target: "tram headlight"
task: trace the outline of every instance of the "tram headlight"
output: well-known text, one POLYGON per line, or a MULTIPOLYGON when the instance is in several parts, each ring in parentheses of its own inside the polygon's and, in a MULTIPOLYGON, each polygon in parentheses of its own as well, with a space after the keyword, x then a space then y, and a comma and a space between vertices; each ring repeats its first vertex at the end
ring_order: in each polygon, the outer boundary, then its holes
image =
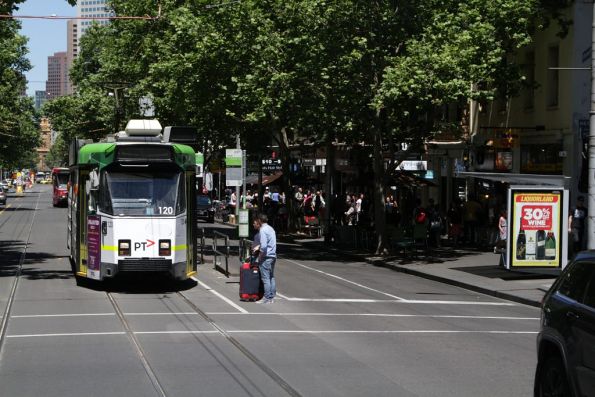
POLYGON ((170 256, 171 254, 171 241, 169 240, 159 240, 159 256, 170 256))
POLYGON ((130 256, 131 252, 131 241, 129 240, 118 240, 118 255, 121 256, 130 256))

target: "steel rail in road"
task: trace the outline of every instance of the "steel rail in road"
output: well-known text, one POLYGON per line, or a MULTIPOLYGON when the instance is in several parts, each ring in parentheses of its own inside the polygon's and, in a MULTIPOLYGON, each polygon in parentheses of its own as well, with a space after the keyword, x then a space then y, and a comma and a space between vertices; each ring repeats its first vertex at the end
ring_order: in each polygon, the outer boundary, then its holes
POLYGON ((39 205, 40 195, 38 195, 35 207, 28 230, 24 247, 20 257, 8 297, 6 306, 0 322, 0 359, 2 355, 8 325, 8 321, 10 316, 20 277, 22 272, 22 268, 26 255, 33 228, 36 213, 39 205))
POLYGON ((158 395, 162 397, 167 397, 164 388, 161 384, 155 372, 152 368, 145 353, 140 344, 136 336, 132 330, 123 312, 110 292, 106 292, 108 298, 125 329, 126 334, 134 347, 140 359, 144 369, 158 395))
POLYGON ((302 395, 270 367, 257 357, 246 347, 223 328, 216 323, 207 313, 202 310, 193 302, 179 291, 177 293, 187 305, 206 321, 246 357, 255 364, 278 385, 287 392, 290 396, 297 397, 302 397, 302 395))

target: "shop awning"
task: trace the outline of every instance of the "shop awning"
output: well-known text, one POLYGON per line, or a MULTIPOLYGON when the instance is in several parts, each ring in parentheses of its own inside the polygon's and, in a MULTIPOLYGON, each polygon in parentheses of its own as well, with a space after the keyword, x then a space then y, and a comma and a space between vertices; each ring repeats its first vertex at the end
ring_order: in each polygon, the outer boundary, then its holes
POLYGON ((503 183, 523 185, 542 185, 564 187, 570 188, 571 177, 560 175, 521 174, 505 173, 473 172, 460 172, 455 175, 462 178, 468 177, 484 179, 503 183))

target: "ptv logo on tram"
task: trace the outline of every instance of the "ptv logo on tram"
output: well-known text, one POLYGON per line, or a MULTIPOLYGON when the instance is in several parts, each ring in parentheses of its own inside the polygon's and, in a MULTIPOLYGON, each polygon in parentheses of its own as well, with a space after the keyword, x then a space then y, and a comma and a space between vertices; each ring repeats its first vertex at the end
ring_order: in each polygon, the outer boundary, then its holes
POLYGON ((134 245, 134 250, 137 251, 141 249, 144 251, 147 250, 145 249, 152 246, 156 243, 154 241, 147 239, 146 241, 140 242, 135 242, 134 245))

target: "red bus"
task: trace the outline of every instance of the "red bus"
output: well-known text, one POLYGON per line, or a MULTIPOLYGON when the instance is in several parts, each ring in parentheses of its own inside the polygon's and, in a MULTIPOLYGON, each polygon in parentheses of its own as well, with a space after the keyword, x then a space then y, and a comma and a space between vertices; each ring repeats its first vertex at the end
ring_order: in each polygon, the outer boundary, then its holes
POLYGON ((51 173, 52 177, 53 193, 53 206, 55 207, 59 205, 67 205, 67 187, 69 176, 69 168, 53 168, 51 173))

